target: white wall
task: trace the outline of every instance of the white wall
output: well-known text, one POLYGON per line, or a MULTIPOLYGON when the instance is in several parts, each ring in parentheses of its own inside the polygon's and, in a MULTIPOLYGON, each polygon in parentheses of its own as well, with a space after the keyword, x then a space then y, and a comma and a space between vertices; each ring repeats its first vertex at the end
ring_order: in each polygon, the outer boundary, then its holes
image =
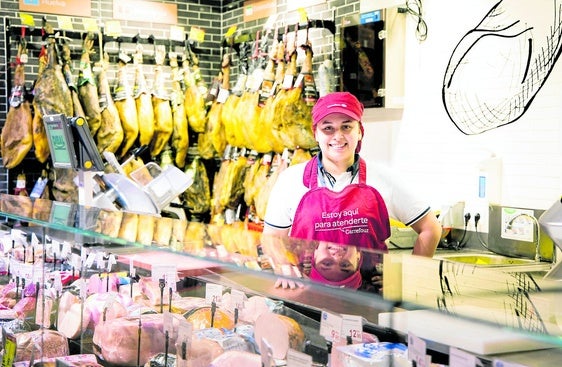
MULTIPOLYGON (((497 1, 481 0, 466 1, 458 0, 423 0, 424 17, 428 28, 427 41, 419 42, 415 36, 415 20, 408 16, 405 52, 406 61, 404 110, 401 122, 390 124, 394 127, 372 126, 380 123, 368 123, 364 146, 382 144, 381 135, 393 146, 386 148, 366 149, 362 152, 368 157, 386 160, 402 171, 407 178, 419 184, 421 190, 426 191, 434 208, 459 201, 471 201, 477 196, 478 165, 493 154, 501 159, 503 166, 501 185, 501 204, 510 206, 543 209, 550 207, 562 194, 562 60, 558 60, 550 75, 523 116, 511 124, 475 135, 466 135, 456 128, 446 113, 441 94, 446 67, 455 47, 464 35, 478 24, 497 1)), ((504 6, 520 14, 528 14, 524 20, 533 27, 533 40, 543 43, 552 24, 555 0, 540 0, 532 1, 504 0, 504 6)), ((497 49, 491 47, 484 56, 489 55, 497 62, 497 49)), ((506 17, 518 17, 515 13, 505 13, 506 17)), ((508 56, 520 57, 523 55, 512 54, 508 56)), ((482 89, 488 84, 484 80, 482 89)), ((484 91, 484 95, 494 91, 484 91)))

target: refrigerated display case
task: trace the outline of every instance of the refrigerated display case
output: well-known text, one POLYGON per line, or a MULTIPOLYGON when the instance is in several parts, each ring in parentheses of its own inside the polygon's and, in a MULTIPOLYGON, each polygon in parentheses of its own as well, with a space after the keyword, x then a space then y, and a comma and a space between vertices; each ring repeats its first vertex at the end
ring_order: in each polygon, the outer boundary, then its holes
MULTIPOLYGON (((239 292, 246 297, 261 296, 282 307, 276 310, 292 317, 304 328, 306 339, 300 351, 311 355, 316 363, 325 364, 334 328, 323 323, 325 317, 336 315, 336 319, 351 315, 361 321, 352 330, 374 336, 380 342, 398 342, 407 345, 409 338, 418 337, 427 343, 427 353, 447 364, 451 349, 463 350, 488 364, 498 360, 532 366, 550 365, 562 361, 559 300, 562 296, 560 283, 541 280, 538 268, 485 269, 456 264, 440 259, 429 259, 398 253, 380 254, 384 286, 381 294, 368 291, 341 288, 319 283, 301 275, 304 256, 318 245, 311 242, 275 239, 274 250, 261 246, 266 240, 241 226, 235 230, 231 226, 227 229, 201 223, 188 230, 192 223, 141 214, 118 212, 20 196, 0 195, 0 214, 4 220, 3 251, 5 255, 4 283, 12 283, 19 277, 19 288, 23 288, 20 280, 37 285, 37 309, 27 315, 36 330, 53 330, 53 325, 38 323, 48 289, 56 286, 52 271, 62 269, 85 285, 87 279, 94 277, 101 279, 98 289, 110 288, 110 274, 115 273, 125 279, 152 277, 166 280, 160 299, 164 299, 168 284, 183 297, 200 297, 208 301, 210 285, 219 286, 221 294, 239 292), (147 216, 152 220, 155 228, 165 222, 172 228, 166 241, 137 242, 138 236, 131 236, 131 217, 146 224, 147 216), (518 322, 501 321, 496 312, 500 303, 511 309, 500 315, 508 315, 518 322), (277 287, 279 276, 296 282, 296 289, 277 287), (385 296, 385 287, 400 288, 400 292, 385 296), (490 284, 488 290, 480 286, 483 278, 490 284), (506 284, 506 279, 513 279, 506 291, 500 284, 506 284), (435 278, 439 285, 432 287, 435 278)), ((71 353, 85 353, 93 350, 92 331, 84 327, 79 330, 78 336, 69 340, 71 353)), ((340 326, 338 338, 348 337, 346 330, 340 326)), ((84 300, 86 290, 80 287, 76 295, 84 300)), ((134 291, 135 281, 120 287, 134 291)), ((158 314, 164 312, 162 304, 153 306, 158 314)), ((65 287, 59 286, 55 304, 65 287)), ((34 357, 37 361, 45 349, 41 348, 34 357)))

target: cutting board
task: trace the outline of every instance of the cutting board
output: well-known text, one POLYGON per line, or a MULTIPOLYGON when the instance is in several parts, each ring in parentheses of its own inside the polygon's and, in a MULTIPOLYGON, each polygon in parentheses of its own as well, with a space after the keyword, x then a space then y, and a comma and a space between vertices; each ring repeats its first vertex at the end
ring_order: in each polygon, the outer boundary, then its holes
POLYGON ((543 340, 502 328, 452 316, 428 310, 416 310, 379 314, 379 325, 391 328, 405 334, 410 333, 420 338, 481 355, 497 354, 513 352, 537 350, 561 346, 550 344, 543 340))

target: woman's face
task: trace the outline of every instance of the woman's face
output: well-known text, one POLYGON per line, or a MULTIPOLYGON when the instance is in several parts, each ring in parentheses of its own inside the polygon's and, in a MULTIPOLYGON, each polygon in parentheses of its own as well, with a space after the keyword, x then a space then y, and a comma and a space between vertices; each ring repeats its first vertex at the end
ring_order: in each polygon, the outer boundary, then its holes
POLYGON ((358 270, 360 254, 357 250, 356 246, 348 246, 335 244, 327 242, 320 242, 314 253, 314 263, 317 271, 325 278, 331 281, 341 281, 351 276, 354 272, 358 270))
POLYGON ((323 157, 335 162, 343 161, 347 162, 349 161, 353 162, 356 148, 358 143, 362 138, 360 127, 360 123, 341 113, 332 113, 327 116, 316 124, 315 137, 322 152, 323 157))

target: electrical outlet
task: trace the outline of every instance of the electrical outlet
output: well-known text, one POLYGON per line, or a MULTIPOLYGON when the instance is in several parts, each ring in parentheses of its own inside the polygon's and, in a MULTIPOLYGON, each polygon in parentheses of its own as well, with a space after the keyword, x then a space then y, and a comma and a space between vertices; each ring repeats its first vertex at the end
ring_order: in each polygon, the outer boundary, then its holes
POLYGON ((467 230, 476 232, 477 229, 479 233, 489 233, 489 207, 488 203, 484 200, 473 200, 469 201, 465 207, 465 213, 468 212, 471 214, 471 217, 467 230), (477 213, 480 214, 480 218, 478 222, 478 227, 476 228, 474 219, 477 213))

